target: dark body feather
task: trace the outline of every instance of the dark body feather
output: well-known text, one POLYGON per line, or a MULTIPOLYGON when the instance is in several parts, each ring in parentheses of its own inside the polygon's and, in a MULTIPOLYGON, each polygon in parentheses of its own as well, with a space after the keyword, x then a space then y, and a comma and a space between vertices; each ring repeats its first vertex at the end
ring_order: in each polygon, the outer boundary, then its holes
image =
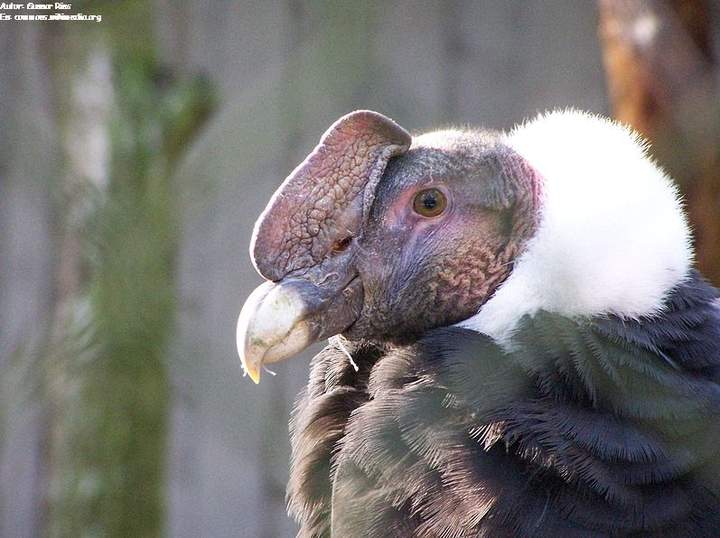
POLYGON ((290 510, 301 522, 300 536, 357 536, 494 537, 651 536, 698 537, 720 536, 720 312, 716 291, 695 274, 669 296, 665 312, 653 318, 630 321, 612 317, 570 320, 544 311, 520 321, 512 350, 504 351, 486 336, 462 328, 438 328, 410 346, 386 347, 364 342, 345 344, 361 370, 355 372, 341 348, 331 344, 313 359, 309 384, 299 400, 292 422, 293 459, 288 493, 290 510))

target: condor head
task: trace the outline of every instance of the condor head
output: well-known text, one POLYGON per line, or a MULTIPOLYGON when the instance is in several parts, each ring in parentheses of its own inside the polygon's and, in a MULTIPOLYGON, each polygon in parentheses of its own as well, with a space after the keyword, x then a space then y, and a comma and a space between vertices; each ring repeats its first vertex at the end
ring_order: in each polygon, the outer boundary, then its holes
POLYGON ((340 334, 351 340, 361 339, 402 344, 413 340, 435 327, 451 325, 474 315, 511 272, 513 263, 533 235, 539 219, 540 182, 532 168, 504 142, 500 132, 445 130, 414 137, 387 117, 371 111, 357 111, 344 116, 328 129, 313 152, 283 182, 261 215, 254 230, 251 253, 256 270, 267 280, 252 293, 243 307, 237 324, 237 345, 244 369, 257 384, 263 365, 291 357, 318 340, 340 334))

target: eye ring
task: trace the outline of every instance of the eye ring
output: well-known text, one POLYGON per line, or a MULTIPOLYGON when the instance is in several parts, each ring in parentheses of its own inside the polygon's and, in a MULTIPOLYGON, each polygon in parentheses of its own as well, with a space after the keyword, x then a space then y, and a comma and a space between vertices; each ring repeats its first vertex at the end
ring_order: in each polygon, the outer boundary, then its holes
POLYGON ((413 198, 413 210, 421 216, 430 218, 438 216, 444 212, 447 206, 447 197, 440 189, 434 188, 430 188, 419 191, 413 198))

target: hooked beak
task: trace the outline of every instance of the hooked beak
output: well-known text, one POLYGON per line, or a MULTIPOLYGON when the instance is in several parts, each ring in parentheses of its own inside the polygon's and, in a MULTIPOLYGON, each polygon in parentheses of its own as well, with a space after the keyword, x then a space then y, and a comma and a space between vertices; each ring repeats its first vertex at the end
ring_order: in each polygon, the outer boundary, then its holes
POLYGON ((300 352, 318 340, 341 333, 351 326, 359 316, 363 300, 361 279, 355 278, 343 287, 321 287, 303 278, 289 278, 278 282, 266 282, 255 289, 245 302, 238 319, 236 336, 238 351, 244 370, 257 385, 264 365, 284 360, 300 352))

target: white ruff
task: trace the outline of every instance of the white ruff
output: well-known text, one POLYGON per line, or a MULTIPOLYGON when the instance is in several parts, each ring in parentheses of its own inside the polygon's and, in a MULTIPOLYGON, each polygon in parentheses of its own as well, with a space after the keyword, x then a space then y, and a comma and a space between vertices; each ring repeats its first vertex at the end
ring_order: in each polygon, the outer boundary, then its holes
POLYGON ((544 179, 541 219, 538 231, 516 263, 510 276, 476 315, 459 324, 508 343, 516 324, 524 315, 543 310, 573 317, 613 314, 628 318, 658 314, 668 292, 686 277, 693 259, 690 232, 676 188, 668 177, 647 155, 644 142, 630 130, 605 118, 573 110, 548 113, 514 129, 506 138, 506 143, 526 159, 544 179))

